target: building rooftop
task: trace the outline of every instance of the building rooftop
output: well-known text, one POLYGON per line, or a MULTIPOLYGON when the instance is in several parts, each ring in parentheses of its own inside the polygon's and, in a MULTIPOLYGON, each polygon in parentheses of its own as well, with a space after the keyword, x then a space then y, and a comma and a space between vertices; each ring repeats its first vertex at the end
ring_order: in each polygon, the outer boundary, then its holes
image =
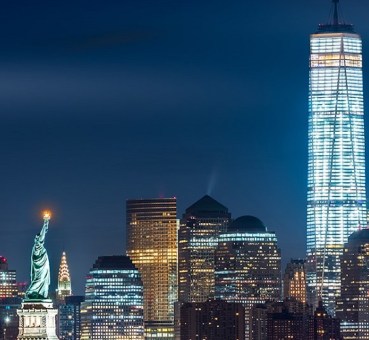
POLYGON ((228 208, 223 205, 208 195, 205 195, 200 199, 186 209, 186 214, 208 213, 212 213, 216 212, 221 213, 228 213, 228 208))
POLYGON ((134 265, 131 260, 128 256, 122 256, 102 256, 98 257, 98 258, 93 266, 94 269, 113 269, 132 270, 137 270, 137 269, 134 265))
POLYGON ((350 235, 348 239, 349 241, 349 242, 354 240, 358 240, 362 241, 367 242, 369 243, 369 230, 368 228, 364 228, 366 229, 363 229, 356 231, 350 235))
POLYGON ((333 14, 330 23, 322 24, 321 23, 318 27, 317 33, 355 33, 353 25, 345 23, 339 15, 339 0, 332 0, 333 6, 333 14))
POLYGON ((261 220, 256 217, 252 216, 241 216, 233 221, 229 227, 227 231, 234 232, 252 233, 259 232, 267 232, 267 229, 261 220))

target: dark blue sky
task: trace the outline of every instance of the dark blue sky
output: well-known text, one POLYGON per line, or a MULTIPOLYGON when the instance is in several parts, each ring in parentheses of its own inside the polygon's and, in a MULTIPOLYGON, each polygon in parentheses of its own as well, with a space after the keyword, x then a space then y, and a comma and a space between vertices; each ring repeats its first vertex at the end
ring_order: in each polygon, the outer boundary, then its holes
MULTIPOLYGON (((0 19, 0 160, 0 254, 8 257, 11 268, 17 269, 19 279, 26 280, 29 274, 29 257, 34 236, 41 227, 40 211, 46 207, 54 211, 47 242, 55 282, 61 251, 67 251, 75 292, 82 294, 85 276, 97 256, 123 253, 125 246, 125 200, 129 198, 172 196, 178 197, 178 214, 207 192, 228 207, 234 218, 247 213, 258 216, 271 230, 276 230, 284 259, 304 256, 307 155, 307 119, 309 34, 329 18, 330 0, 270 1, 231 0, 141 1, 6 1, 1 2, 0 19)), ((355 24, 364 41, 365 89, 369 89, 369 27, 367 23, 368 0, 342 1, 345 18, 355 24)))

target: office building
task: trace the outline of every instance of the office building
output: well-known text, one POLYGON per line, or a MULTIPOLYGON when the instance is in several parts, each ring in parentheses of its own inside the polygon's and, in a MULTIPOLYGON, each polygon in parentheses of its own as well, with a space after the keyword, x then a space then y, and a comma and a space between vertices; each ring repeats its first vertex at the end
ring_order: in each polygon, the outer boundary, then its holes
POLYGON ((14 270, 9 270, 8 265, 7 259, 5 257, 1 256, 0 257, 0 298, 16 297, 18 294, 18 289, 16 281, 16 271, 14 270))
POLYGON ((126 204, 127 232, 127 253, 136 267, 140 270, 144 288, 144 304, 145 338, 150 339, 174 338, 174 304, 177 299, 177 237, 178 225, 176 215, 176 198, 159 198, 152 199, 128 200, 126 204))
POLYGON ((316 306, 321 298, 330 314, 334 315, 336 300, 340 295, 341 286, 340 282, 341 260, 344 244, 351 234, 366 223, 365 155, 362 56, 362 44, 360 36, 356 33, 352 25, 343 24, 338 14, 338 0, 333 0, 333 17, 330 23, 319 26, 317 31, 310 38, 309 127, 308 150, 307 230, 307 267, 308 301, 316 306))
POLYGON ((352 234, 348 239, 348 243, 345 244, 344 252, 341 261, 341 294, 337 304, 337 316, 341 321, 341 328, 343 339, 369 339, 369 248, 369 229, 363 229, 352 234))
POLYGON ((220 235, 217 249, 215 255, 215 297, 226 301, 242 303, 245 308, 245 333, 246 339, 249 339, 250 325, 249 314, 253 305, 263 303, 269 300, 279 300, 281 297, 281 254, 277 244, 277 239, 274 232, 269 232, 262 222, 258 218, 251 216, 242 216, 233 221, 228 228, 227 232, 220 235))
POLYGON ((58 320, 57 324, 58 326, 58 330, 57 334, 60 340, 79 340, 81 336, 81 303, 84 302, 84 296, 66 296, 64 300, 58 307, 58 320))
POLYGON ((237 340, 245 340, 245 316, 244 307, 239 303, 235 303, 218 300, 209 300, 205 302, 193 303, 184 303, 181 308, 181 334, 180 338, 188 340, 224 340, 228 339, 237 340))
POLYGON ((226 231, 231 216, 227 208, 209 196, 206 195, 189 207, 186 211, 181 220, 180 227, 178 234, 178 287, 179 301, 184 302, 203 302, 214 296, 214 254, 218 244, 218 238, 221 233, 226 231))
POLYGON ((338 340, 342 339, 340 329, 340 320, 328 314, 327 309, 323 305, 322 301, 320 301, 316 310, 314 313, 314 340, 338 340))
POLYGON ((284 275, 283 280, 283 298, 293 298, 305 304, 307 300, 306 299, 306 281, 305 264, 304 260, 295 259, 291 259, 291 261, 287 264, 284 275))
MULTIPOLYGON (((314 319, 310 308, 309 308, 303 303, 294 299, 287 299, 282 302, 269 303, 267 317, 267 336, 264 340, 296 339, 310 340, 314 340, 314 319)), ((255 337, 252 339, 260 339, 262 338, 255 337)))
POLYGON ((71 279, 68 266, 66 254, 64 251, 62 254, 60 265, 59 267, 58 280, 58 286, 56 294, 57 299, 59 302, 63 302, 66 296, 68 296, 72 295, 71 279))
POLYGON ((85 301, 81 303, 81 340, 144 340, 143 311, 143 287, 140 274, 128 256, 103 256, 98 258, 88 274, 86 282, 85 301))

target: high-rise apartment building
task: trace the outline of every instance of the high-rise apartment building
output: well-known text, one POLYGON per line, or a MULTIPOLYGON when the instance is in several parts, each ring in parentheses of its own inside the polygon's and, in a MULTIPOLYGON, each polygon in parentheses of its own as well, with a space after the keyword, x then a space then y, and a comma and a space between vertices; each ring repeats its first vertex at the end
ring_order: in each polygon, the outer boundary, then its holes
POLYGON ((218 244, 219 234, 225 232, 230 221, 230 214, 227 208, 209 196, 206 195, 189 207, 186 211, 181 220, 180 227, 178 234, 178 287, 179 301, 184 302, 203 302, 214 296, 214 254, 218 244))
POLYGON ((66 296, 71 296, 72 294, 71 279, 68 266, 66 254, 64 251, 62 254, 60 265, 59 267, 58 280, 58 286, 56 294, 57 300, 60 302, 64 301, 64 300, 66 296))
POLYGON ((126 204, 127 230, 127 253, 136 267, 140 270, 144 288, 144 304, 145 338, 152 339, 173 338, 174 334, 174 304, 177 299, 177 232, 178 228, 176 206, 176 198, 159 198, 152 199, 128 200, 126 204))
POLYGON ((293 298, 305 304, 307 300, 306 299, 306 282, 305 261, 303 260, 295 259, 291 259, 291 261, 287 264, 284 275, 283 280, 283 294, 284 298, 293 298))
POLYGON ((344 252, 341 261, 341 294, 337 304, 337 316, 341 321, 341 328, 343 339, 369 339, 369 229, 363 229, 352 234, 345 245, 344 252))
POLYGON ((86 280, 85 301, 81 303, 81 340, 144 340, 143 312, 143 287, 140 274, 128 256, 103 256, 98 258, 89 273, 86 280))
POLYGON ((278 300, 281 296, 281 255, 280 250, 277 245, 277 239, 274 232, 269 232, 262 222, 258 218, 251 216, 243 216, 233 221, 228 228, 227 232, 220 235, 218 245, 215 256, 215 297, 226 301, 242 303, 245 308, 245 338, 249 339, 250 317, 249 319, 250 310, 254 304, 263 303, 269 300, 278 300))
POLYGON ((58 316, 57 314, 58 321, 57 323, 58 327, 57 334, 60 340, 79 340, 81 335, 81 303, 85 301, 84 296, 66 296, 63 301, 58 307, 58 316))
POLYGON ((5 257, 1 256, 0 257, 0 298, 16 297, 18 294, 18 290, 16 280, 16 271, 14 270, 9 270, 8 265, 7 259, 5 257))
POLYGON ((321 298, 329 313, 334 314, 336 300, 340 295, 340 269, 344 243, 347 242, 348 236, 366 223, 365 155, 362 59, 362 44, 360 36, 355 32, 353 26, 340 22, 338 14, 338 0, 333 0, 333 18, 331 23, 320 25, 316 33, 312 34, 310 41, 309 123, 308 162, 307 227, 307 275, 309 302, 316 306, 321 298))

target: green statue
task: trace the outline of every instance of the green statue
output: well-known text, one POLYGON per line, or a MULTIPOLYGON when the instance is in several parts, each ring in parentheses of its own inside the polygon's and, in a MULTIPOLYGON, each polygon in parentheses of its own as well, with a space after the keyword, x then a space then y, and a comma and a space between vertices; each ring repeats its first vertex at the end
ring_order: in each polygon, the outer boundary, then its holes
POLYGON ((50 282, 50 268, 49 261, 46 249, 44 245, 45 241, 45 237, 48 230, 49 221, 51 217, 49 211, 44 214, 44 223, 42 229, 40 233, 36 235, 33 248, 32 247, 31 266, 31 283, 26 292, 25 300, 43 300, 48 299, 48 293, 50 282))

